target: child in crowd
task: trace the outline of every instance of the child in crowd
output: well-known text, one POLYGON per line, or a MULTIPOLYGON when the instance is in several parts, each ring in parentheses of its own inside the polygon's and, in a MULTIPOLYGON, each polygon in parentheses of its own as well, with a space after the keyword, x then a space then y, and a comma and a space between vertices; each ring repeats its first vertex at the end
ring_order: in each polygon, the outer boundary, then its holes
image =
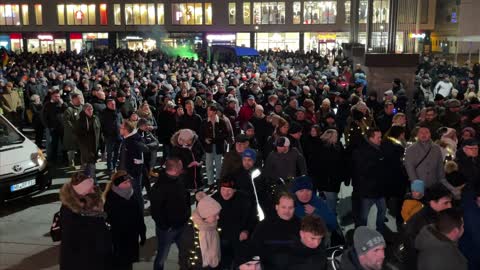
POLYGON ((404 223, 405 223, 416 213, 424 207, 422 200, 424 196, 424 189, 425 191, 424 182, 418 179, 411 182, 411 192, 407 194, 406 198, 403 203, 401 213, 404 223))

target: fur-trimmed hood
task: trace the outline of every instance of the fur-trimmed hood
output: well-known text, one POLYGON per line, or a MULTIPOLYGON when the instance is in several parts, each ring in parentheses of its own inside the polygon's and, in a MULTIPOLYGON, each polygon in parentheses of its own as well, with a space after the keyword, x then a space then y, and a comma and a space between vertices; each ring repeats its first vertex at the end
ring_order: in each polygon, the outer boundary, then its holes
MULTIPOLYGON (((179 143, 178 140, 179 135, 181 130, 175 132, 172 136, 170 140, 171 144, 175 147, 175 146, 182 147, 179 143)), ((198 135, 193 131, 193 136, 192 145, 194 145, 198 139, 198 135)))
POLYGON ((60 200, 63 205, 68 208, 73 212, 79 214, 86 214, 103 213, 104 202, 102 199, 102 195, 99 187, 95 187, 95 191, 94 193, 83 196, 78 195, 74 190, 71 183, 65 183, 60 191, 60 200))

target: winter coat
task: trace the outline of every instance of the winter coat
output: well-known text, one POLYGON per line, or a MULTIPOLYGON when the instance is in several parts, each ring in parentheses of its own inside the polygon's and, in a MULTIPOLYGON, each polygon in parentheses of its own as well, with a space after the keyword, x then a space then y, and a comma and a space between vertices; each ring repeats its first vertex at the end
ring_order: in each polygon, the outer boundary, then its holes
POLYGON ((53 130, 62 136, 63 136, 64 127, 63 126, 63 114, 66 109, 67 109, 67 105, 65 103, 59 104, 61 103, 52 103, 51 101, 47 101, 43 107, 42 116, 42 122, 46 128, 53 129, 53 130))
POLYGON ((175 229, 184 226, 188 221, 191 214, 190 195, 186 188, 182 176, 178 177, 171 176, 162 171, 160 174, 158 179, 152 187, 150 196, 151 204, 151 215, 157 227, 163 230, 167 230, 171 228, 175 229))
POLYGON ((376 124, 382 133, 383 134, 385 134, 390 128, 392 124, 392 120, 394 115, 388 115, 384 112, 383 111, 376 119, 376 124))
POLYGON ((178 125, 178 129, 189 129, 194 130, 196 134, 200 134, 202 122, 202 119, 198 114, 194 113, 191 116, 186 113, 185 114, 181 116, 178 120, 177 127, 178 125))
POLYGON ((65 150, 75 150, 79 149, 75 128, 78 120, 82 111, 82 106, 75 106, 71 104, 65 111, 63 115, 64 134, 63 139, 63 145, 65 150))
POLYGON ((353 152, 352 160, 353 164, 353 173, 352 182, 355 193, 361 198, 378 198, 386 196, 385 188, 389 179, 386 168, 385 156, 380 146, 376 147, 367 142, 366 142, 353 152))
POLYGON ((90 102, 94 109, 94 113, 97 117, 101 117, 99 116, 102 115, 103 111, 106 110, 107 107, 106 106, 105 100, 98 99, 97 97, 93 97, 90 102))
POLYGON ((444 235, 435 229, 433 225, 431 225, 423 228, 420 232, 415 241, 415 246, 418 251, 418 256, 417 265, 419 270, 467 270, 468 268, 467 259, 462 255, 455 242, 452 241, 444 235))
MULTIPOLYGON (((340 268, 338 269, 345 270, 366 270, 361 266, 359 261, 358 256, 353 247, 350 248, 346 250, 345 250, 341 257, 340 268)), ((390 270, 397 269, 397 267, 392 266, 388 263, 384 262, 384 266, 383 264, 382 270, 390 270)))
POLYGON ((465 154, 462 149, 457 152, 456 159, 459 168, 459 172, 464 179, 467 185, 467 190, 471 189, 480 184, 480 156, 475 157, 477 158, 467 157, 465 154))
POLYGON ((102 129, 102 133, 106 141, 107 140, 115 140, 119 141, 121 140, 120 131, 120 127, 122 123, 123 119, 122 115, 121 114, 118 110, 113 110, 106 108, 105 110, 101 112, 100 120, 102 129))
POLYGON ((221 238, 222 242, 225 240, 234 242, 235 243, 239 242, 239 236, 242 231, 247 231, 251 235, 256 224, 256 211, 253 202, 248 195, 243 192, 238 189, 230 200, 224 200, 219 191, 211 196, 222 206, 222 210, 220 212, 220 216, 217 227, 221 229, 221 238))
POLYGON ((264 169, 264 175, 269 179, 277 181, 281 178, 285 180, 298 176, 307 174, 307 169, 304 157, 299 152, 296 148, 290 148, 288 152, 286 153, 271 152, 267 157, 264 169))
POLYGON ((268 122, 266 117, 260 118, 255 117, 257 116, 253 116, 250 120, 250 122, 253 126, 255 130, 255 137, 257 140, 260 146, 262 146, 266 143, 269 136, 271 136, 274 130, 273 126, 268 122))
MULTIPOLYGON (((321 217, 327 226, 329 231, 335 231, 338 227, 337 218, 335 214, 330 211, 325 202, 320 199, 316 194, 312 194, 312 198, 307 204, 309 204, 315 208, 313 215, 317 215, 317 216, 321 217)), ((306 216, 305 209, 305 204, 297 200, 295 202, 295 215, 300 219, 306 216)))
POLYGON ((106 222, 106 216, 103 210, 103 205, 99 188, 95 188, 95 193, 83 198, 76 194, 70 183, 66 183, 60 190, 60 199, 62 203, 60 211, 61 236, 60 253, 60 270, 83 270, 87 269, 98 270, 111 270, 111 265, 112 248, 111 233, 106 222))
POLYGON ((284 254, 288 257, 288 267, 285 269, 292 270, 323 270, 327 269, 327 259, 325 251, 323 246, 321 245, 315 249, 309 248, 302 244, 300 240, 297 239, 292 245, 288 254, 284 254))
POLYGON ((1 110, 2 108, 4 114, 15 113, 16 113, 17 109, 21 108, 22 104, 21 100, 17 91, 11 91, 9 92, 4 92, 4 93, 0 95, 0 102, 1 110))
POLYGON ((179 270, 199 270, 203 269, 212 270, 220 270, 219 266, 215 268, 209 267, 203 267, 203 263, 200 245, 196 243, 199 236, 199 231, 194 225, 192 221, 190 221, 183 232, 180 237, 179 252, 179 260, 178 262, 179 266, 179 270))
POLYGON ((81 155, 81 160, 82 164, 87 163, 96 163, 97 157, 97 151, 99 146, 100 130, 101 130, 100 123, 98 119, 94 114, 91 118, 87 116, 84 111, 82 111, 76 124, 75 133, 78 143, 81 155))
POLYGON ((254 249, 260 252, 260 257, 264 266, 263 270, 278 270, 285 269, 288 265, 288 257, 283 254, 289 253, 289 249, 294 242, 299 238, 300 220, 295 217, 288 221, 282 219, 276 215, 275 216, 269 217, 258 224, 252 236, 251 241, 254 249))
POLYGON ((468 260, 469 270, 475 270, 480 269, 480 256, 478 256, 478 252, 480 249, 480 234, 478 233, 478 229, 480 226, 480 208, 476 202, 474 196, 467 196, 463 201, 463 208, 464 212, 463 216, 464 220, 464 233, 462 237, 459 242, 459 247, 463 254, 468 260))
POLYGON ((201 167, 191 166, 193 167, 188 168, 189 164, 194 161, 201 162, 203 157, 204 151, 196 135, 194 136, 193 143, 191 148, 186 148, 178 144, 178 140, 179 132, 177 132, 171 137, 170 142, 173 146, 171 156, 177 157, 181 160, 184 167, 184 178, 187 189, 191 189, 199 187, 203 184, 203 180, 201 172, 201 167))
POLYGON ((383 151, 385 159, 386 170, 390 176, 385 180, 388 182, 385 187, 386 189, 386 195, 389 197, 403 198, 405 196, 408 184, 408 177, 405 170, 403 161, 405 149, 402 144, 398 141, 391 138, 386 138, 382 143, 381 147, 383 151))
POLYGON ((143 213, 138 206, 138 201, 135 197, 135 194, 128 200, 120 196, 112 190, 110 189, 106 194, 105 206, 104 207, 107 214, 107 221, 111 226, 113 249, 113 264, 121 266, 130 264, 139 261, 139 240, 141 236, 145 237, 146 231, 146 227, 144 221, 143 213))
POLYGON ((315 188, 320 191, 334 192, 339 193, 341 183, 348 175, 349 168, 345 166, 346 164, 345 155, 343 147, 340 143, 333 145, 325 143, 319 138, 313 138, 309 137, 305 146, 306 157, 308 170, 308 174, 312 177, 315 188))
POLYGON ((238 117, 240 124, 240 128, 244 129, 243 128, 250 120, 253 117, 255 109, 255 106, 251 107, 247 104, 249 103, 245 103, 241 108, 239 112, 239 117, 238 117))
POLYGON ((229 152, 225 153, 224 158, 222 164, 221 175, 221 179, 222 179, 226 176, 236 174, 242 167, 242 159, 241 154, 239 154, 236 150, 234 145, 229 152))
POLYGON ((157 134, 159 142, 163 144, 168 143, 173 135, 177 129, 176 124, 177 126, 175 115, 167 111, 161 111, 158 116, 157 121, 158 125, 157 134))
POLYGON ((120 149, 119 161, 118 170, 125 170, 129 174, 136 179, 141 176, 144 162, 143 157, 143 152, 148 152, 148 147, 144 144, 141 136, 135 131, 131 135, 127 137, 121 142, 120 149))
POLYGON ((440 147, 432 142, 424 143, 420 142, 416 142, 406 149, 405 154, 405 167, 410 181, 420 179, 424 181, 426 188, 430 187, 437 183, 442 179, 445 179, 445 175, 442 154, 440 147), (430 148, 432 148, 421 164, 419 164, 430 148))
POLYGON ((228 133, 226 124, 224 120, 218 117, 215 118, 219 121, 216 121, 214 125, 211 121, 205 120, 202 123, 200 135, 200 139, 202 143, 204 149, 206 153, 213 153, 213 146, 215 145, 216 154, 220 155, 224 153, 226 148, 226 141, 229 133, 228 133), (210 144, 206 142, 207 138, 211 140, 210 144))

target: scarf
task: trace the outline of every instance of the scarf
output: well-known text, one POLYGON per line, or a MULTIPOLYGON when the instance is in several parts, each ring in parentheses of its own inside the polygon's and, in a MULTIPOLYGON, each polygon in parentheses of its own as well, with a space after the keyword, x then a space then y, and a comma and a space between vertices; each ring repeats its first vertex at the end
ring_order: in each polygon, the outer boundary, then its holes
POLYGON ((206 223, 200 216, 195 209, 192 214, 192 218, 194 225, 199 231, 199 239, 200 247, 202 258, 203 267, 217 267, 219 263, 221 257, 220 244, 220 238, 217 229, 217 222, 211 223, 206 223))
POLYGON ((113 192, 114 192, 121 197, 127 200, 128 200, 132 197, 133 193, 133 188, 125 189, 120 188, 112 184, 112 186, 111 187, 113 192))

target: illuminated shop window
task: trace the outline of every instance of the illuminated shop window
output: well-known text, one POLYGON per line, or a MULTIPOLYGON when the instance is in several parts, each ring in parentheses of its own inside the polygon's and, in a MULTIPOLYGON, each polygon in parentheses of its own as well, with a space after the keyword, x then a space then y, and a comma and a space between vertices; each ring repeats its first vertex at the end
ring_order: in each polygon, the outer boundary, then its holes
POLYGON ((40 4, 36 4, 34 5, 35 17, 36 25, 43 25, 43 20, 42 5, 40 4))
POLYGON ((28 4, 24 4, 21 6, 22 16, 22 24, 25 25, 29 25, 29 8, 28 4))
POLYGON ((293 5, 293 24, 300 24, 301 22, 301 2, 294 2, 293 5))
POLYGON ((119 4, 114 4, 114 25, 121 25, 121 5, 119 4))
POLYGON ((304 2, 304 16, 303 20, 304 24, 335 24, 337 12, 336 7, 337 1, 310 1, 308 2, 304 2))
POLYGON ((58 24, 61 25, 65 25, 65 5, 61 4, 59 5, 57 5, 57 10, 58 24))
POLYGON ((0 4, 0 25, 20 25, 20 10, 19 5, 4 4, 0 4))
MULTIPOLYGON (((367 14, 368 0, 360 0, 359 13, 359 23, 366 23, 367 21, 367 14)), ((346 1, 345 4, 345 23, 348 24, 350 23, 351 3, 350 1, 346 1)))
POLYGON ((100 24, 103 25, 107 25, 108 23, 107 6, 107 4, 101 4, 99 5, 100 13, 100 24))
POLYGON ((374 0, 373 15, 373 23, 388 23, 389 15, 389 1, 387 0, 374 0))
MULTIPOLYGON (((199 25, 203 24, 203 12, 202 3, 176 3, 172 5, 172 24, 183 25, 199 25)), ((210 8, 210 18, 208 18, 208 13, 205 19, 210 20, 207 24, 211 24, 211 8, 211 4, 206 2, 206 6, 209 4, 210 8)))
POLYGON ((152 25, 156 24, 155 4, 125 4, 125 19, 127 25, 152 25))
POLYGON ((236 3, 234 2, 229 2, 228 5, 228 12, 229 24, 236 24, 236 3))
POLYGON ((204 3, 205 7, 205 24, 208 25, 212 25, 212 4, 210 3, 204 3))
POLYGON ((161 25, 165 24, 164 8, 164 4, 157 4, 157 14, 158 24, 161 25))
POLYGON ((254 24, 285 24, 285 2, 254 2, 253 7, 253 18, 254 24))
POLYGON ((61 4, 57 6, 57 12, 59 25, 65 25, 65 16, 66 18, 66 25, 96 25, 96 4, 81 4, 77 5, 75 4, 71 4, 65 5, 61 4))
POLYGON ((249 2, 244 2, 243 5, 243 24, 251 24, 251 3, 249 2))

